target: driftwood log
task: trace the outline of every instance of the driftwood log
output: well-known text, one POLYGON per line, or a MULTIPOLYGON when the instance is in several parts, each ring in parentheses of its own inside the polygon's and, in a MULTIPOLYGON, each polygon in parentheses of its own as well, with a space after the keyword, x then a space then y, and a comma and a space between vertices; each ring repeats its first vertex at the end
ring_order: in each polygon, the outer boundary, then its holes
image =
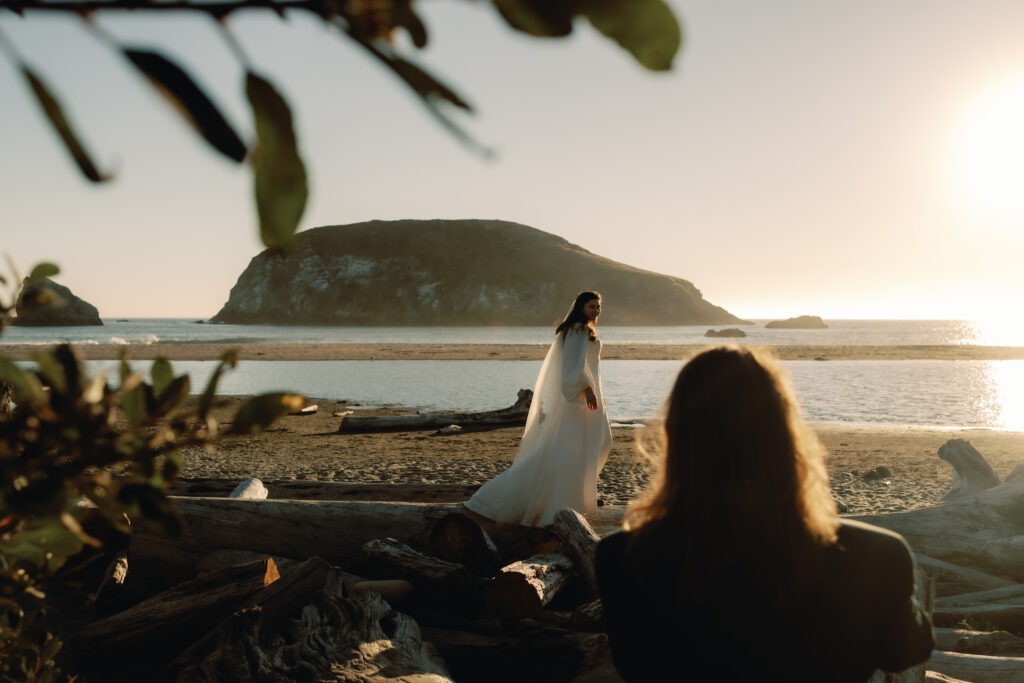
POLYGON ((82 660, 104 659, 110 657, 128 657, 143 654, 148 657, 170 657, 182 642, 191 642, 188 638, 195 635, 195 626, 230 612, 280 577, 274 561, 268 558, 210 572, 146 600, 124 611, 89 625, 80 631, 74 642, 75 656, 82 660))
POLYGON ((301 560, 316 555, 344 568, 355 566, 362 560, 361 548, 369 538, 392 537, 402 541, 425 539, 433 522, 456 509, 455 505, 442 505, 407 503, 260 500, 245 500, 218 498, 172 498, 182 522, 182 536, 176 539, 167 539, 155 533, 139 529, 130 537, 129 558, 133 580, 148 586, 171 585, 194 576, 196 563, 213 551, 225 549, 246 550, 301 560))
POLYGON ((443 517, 434 524, 429 534, 428 547, 431 553, 445 561, 461 563, 478 575, 490 576, 500 568, 502 563, 498 548, 488 533, 468 514, 452 513, 443 517))
POLYGON ((907 512, 872 515, 857 515, 850 518, 887 528, 901 534, 916 552, 955 564, 966 566, 999 576, 1006 576, 1018 581, 1024 581, 1024 475, 1018 474, 999 486, 944 502, 934 506, 907 512))
POLYGON ((940 651, 936 650, 928 661, 928 670, 933 671, 962 680, 976 682, 1011 683, 1024 682, 1024 658, 967 654, 940 651))
POLYGON ((573 570, 572 559, 559 552, 548 552, 515 562, 503 568, 488 584, 485 596, 485 605, 488 613, 495 617, 521 619, 532 615, 547 605, 571 577, 573 570))
POLYGON ((936 559, 919 553, 914 553, 918 565, 926 570, 936 583, 936 596, 945 596, 1016 585, 1013 580, 936 559))
POLYGON ((943 500, 951 500, 980 492, 999 485, 999 477, 983 457, 968 441, 960 439, 951 439, 938 449, 938 456, 949 463, 953 467, 952 484, 950 491, 945 494, 943 500))
POLYGON ((446 665, 432 645, 423 641, 419 627, 410 617, 394 610, 376 592, 347 592, 341 570, 311 561, 301 565, 305 573, 278 590, 258 595, 250 608, 237 611, 203 647, 188 654, 194 658, 208 652, 199 662, 183 669, 177 680, 182 683, 242 683, 271 680, 364 681, 407 681, 419 683, 452 683, 446 665))
POLYGON ((997 655, 1016 657, 1024 657, 1024 638, 1012 634, 1005 631, 978 631, 956 628, 936 627, 934 631, 935 635, 935 649, 942 651, 970 654, 997 655))
POLYGON ((369 417, 348 416, 343 418, 338 431, 343 433, 350 432, 365 432, 433 429, 455 425, 465 428, 480 428, 525 425, 533 395, 532 390, 520 389, 516 403, 506 408, 482 412, 444 413, 428 413, 412 415, 369 417))
MULTIPOLYGON (((309 500, 413 502, 419 501, 442 502, 459 502, 467 500, 478 489, 479 485, 447 484, 411 484, 365 483, 304 480, 263 481, 271 499, 309 500)), ((180 479, 173 481, 169 494, 175 496, 204 497, 226 497, 238 484, 237 479, 206 478, 202 479, 180 479)))
POLYGON ((553 524, 553 530, 560 540, 562 545, 562 551, 571 559, 574 566, 595 593, 597 589, 595 562, 595 556, 597 545, 600 539, 583 515, 573 509, 567 508, 557 512, 554 517, 553 524))

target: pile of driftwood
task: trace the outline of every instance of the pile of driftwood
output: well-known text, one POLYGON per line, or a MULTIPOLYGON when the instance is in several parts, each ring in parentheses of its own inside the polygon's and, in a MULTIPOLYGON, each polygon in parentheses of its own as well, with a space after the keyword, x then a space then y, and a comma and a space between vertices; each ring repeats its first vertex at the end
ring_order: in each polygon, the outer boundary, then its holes
POLYGON ((508 407, 496 410, 477 412, 420 413, 412 415, 378 416, 344 416, 338 430, 342 433, 359 432, 371 432, 444 428, 455 425, 463 429, 492 429, 497 427, 520 426, 525 425, 533 396, 533 391, 528 389, 519 389, 515 403, 508 407))
MULTIPOLYGON (((304 498, 267 500, 267 489, 253 479, 227 497, 224 481, 208 480, 183 483, 175 502, 186 531, 173 541, 139 529, 133 534, 127 554, 112 565, 106 597, 135 603, 80 630, 73 651, 96 680, 267 681, 313 680, 404 681, 616 681, 594 587, 593 550, 599 536, 619 526, 623 509, 608 505, 587 520, 571 509, 560 512, 552 529, 500 528, 468 512, 457 502, 469 496, 465 487, 439 487, 433 502, 403 502, 403 496, 423 501, 424 485, 364 485, 321 483, 269 484, 273 495, 304 498)), ((913 547, 919 564, 919 599, 932 606, 938 647, 927 664, 895 676, 876 674, 876 681, 904 681, 929 680, 1024 681, 1024 466, 1002 481, 966 441, 952 440, 938 451, 954 468, 954 487, 939 505, 909 512, 854 517, 901 533, 913 547)))
MULTIPOLYGON (((496 528, 455 504, 320 500, 266 500, 267 491, 258 480, 249 480, 229 498, 180 498, 176 501, 186 532, 173 541, 141 530, 134 533, 126 556, 119 558, 117 577, 106 592, 133 591, 144 600, 84 627, 73 641, 74 654, 93 680, 262 681, 442 681, 618 681, 611 662, 594 583, 593 554, 599 537, 583 517, 570 509, 561 511, 551 529, 496 528)), ((322 498, 345 493, 348 485, 321 489, 322 498)))
POLYGON ((1024 601, 1024 464, 1018 465, 1003 483, 977 450, 966 441, 954 439, 939 448, 939 457, 953 465, 953 486, 939 505, 907 512, 850 517, 893 530, 903 535, 914 551, 920 569, 934 584, 932 611, 937 646, 926 666, 930 676, 937 680, 992 681, 1024 681, 1024 601))

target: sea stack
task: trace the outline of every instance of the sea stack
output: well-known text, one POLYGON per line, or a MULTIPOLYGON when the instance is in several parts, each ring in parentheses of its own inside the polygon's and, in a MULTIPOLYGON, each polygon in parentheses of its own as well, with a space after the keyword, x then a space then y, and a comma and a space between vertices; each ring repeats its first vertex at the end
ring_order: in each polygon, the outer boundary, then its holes
POLYGON ((29 326, 96 326, 103 325, 96 307, 74 295, 69 288, 47 279, 31 282, 26 277, 15 304, 16 318, 12 321, 12 325, 29 326))
POLYGON ((298 246, 281 254, 265 251, 254 257, 231 291, 229 300, 210 322, 253 324, 263 323, 333 325, 552 325, 561 319, 577 293, 589 289, 600 291, 605 301, 604 325, 652 325, 745 324, 741 319, 703 299, 699 290, 686 280, 635 268, 594 254, 559 237, 528 226, 497 220, 399 220, 321 227, 299 233, 298 246))
POLYGON ((802 315, 800 316, 777 321, 771 321, 765 325, 766 328, 783 329, 827 329, 827 326, 820 316, 802 315))

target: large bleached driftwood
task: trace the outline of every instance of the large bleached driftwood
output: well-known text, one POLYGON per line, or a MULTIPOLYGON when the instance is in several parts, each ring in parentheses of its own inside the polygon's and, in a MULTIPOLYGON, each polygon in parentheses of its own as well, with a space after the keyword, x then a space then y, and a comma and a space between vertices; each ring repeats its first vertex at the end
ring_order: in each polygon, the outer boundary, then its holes
POLYGON ((1024 581, 1024 475, 1012 475, 1001 485, 973 494, 964 496, 927 508, 906 512, 875 515, 857 515, 850 518, 887 528, 901 534, 916 552, 949 562, 1024 581))
POLYGON ((596 594, 597 588, 595 562, 596 548, 600 538, 581 514, 573 509, 567 508, 557 512, 554 517, 553 528, 555 533, 562 542, 562 550, 572 561, 576 569, 596 594))
POLYGON ((935 650, 928 662, 928 670, 938 672, 959 679, 976 683, 1015 683, 1024 682, 1024 658, 978 655, 946 652, 935 650))
POLYGON ((194 576, 196 563, 211 552, 224 549, 245 550, 301 560, 317 555, 344 568, 354 566, 362 557, 361 548, 368 539, 389 536, 403 542, 423 540, 434 521, 458 509, 458 505, 371 502, 252 500, 217 498, 171 498, 182 520, 183 531, 180 538, 169 539, 141 529, 132 534, 129 547, 132 580, 149 586, 169 585, 194 576))
POLYGON ((1013 580, 940 560, 915 552, 916 563, 921 567, 925 569, 935 582, 936 586, 936 596, 943 596, 954 595, 1015 585, 1013 580))
POLYGON ((953 480, 951 490, 944 496, 943 500, 950 500, 980 492, 999 485, 999 477, 983 457, 968 441, 960 439, 951 439, 938 449, 938 456, 949 463, 953 468, 953 480))
POLYGON ((488 613, 494 616, 504 618, 525 618, 535 613, 548 604, 569 579, 573 570, 572 560, 560 552, 548 552, 515 562, 505 567, 492 579, 487 587, 485 602, 488 613))
POLYGON ((509 407, 497 410, 481 412, 447 413, 429 413, 399 416, 362 417, 350 416, 344 417, 339 428, 339 432, 358 432, 433 429, 455 424, 464 427, 491 427, 525 425, 533 393, 531 390, 523 389, 519 391, 516 403, 509 407))

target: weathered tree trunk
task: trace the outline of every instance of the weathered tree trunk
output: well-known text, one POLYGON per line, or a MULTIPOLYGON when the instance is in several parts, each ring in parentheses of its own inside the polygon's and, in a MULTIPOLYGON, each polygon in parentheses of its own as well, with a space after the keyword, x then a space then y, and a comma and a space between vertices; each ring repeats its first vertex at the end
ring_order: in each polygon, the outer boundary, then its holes
POLYGON ((998 629, 1014 631, 1024 631, 1024 604, 990 603, 981 603, 962 607, 940 607, 935 609, 932 616, 934 624, 942 626, 952 626, 970 623, 991 625, 998 629))
POLYGON ((433 429, 455 424, 464 427, 491 427, 525 425, 532 397, 532 391, 524 389, 519 391, 518 399, 514 405, 507 408, 484 412, 425 414, 398 416, 366 417, 347 416, 342 419, 338 432, 354 432, 433 429))
POLYGON ((936 596, 945 596, 1016 585, 1018 584, 1012 580, 936 559, 919 553, 915 553, 917 564, 925 570, 936 583, 936 596))
POLYGON ((983 457, 968 441, 960 439, 951 439, 938 449, 938 456, 951 464, 954 469, 951 490, 944 495, 943 500, 951 500, 980 492, 999 485, 999 477, 983 457))
POLYGON ((361 548, 368 538, 391 537, 404 542, 425 540, 430 526, 438 519, 455 510, 458 506, 407 503, 258 500, 243 500, 219 498, 172 498, 183 525, 182 536, 176 539, 168 539, 142 529, 136 530, 130 538, 129 553, 133 579, 144 585, 167 585, 194 576, 196 563, 213 551, 224 549, 246 550, 302 560, 317 554, 333 564, 348 568, 362 560, 361 548))
POLYGON ((102 659, 109 656, 129 657, 135 654, 144 654, 148 657, 168 656, 175 653, 170 648, 180 647, 180 643, 197 634, 196 629, 208 626, 209 622, 234 609, 280 577, 273 560, 269 559, 229 567, 194 579, 144 601, 124 611, 84 627, 75 640, 76 656, 83 659, 102 659))
POLYGON ((603 604, 599 598, 593 601, 579 606, 572 613, 570 622, 573 628, 583 631, 602 632, 606 628, 604 620, 603 609, 603 604))
POLYGON ((1011 476, 1005 483, 979 493, 965 496, 931 507, 907 512, 876 515, 858 515, 850 518, 887 528, 903 535, 915 551, 939 559, 1010 577, 1018 581, 1024 581, 1024 476, 1011 476))
POLYGON ((936 642, 935 648, 942 651, 975 654, 1017 657, 1024 657, 1024 638, 1012 634, 1005 631, 976 631, 957 628, 938 627, 934 629, 936 642))
POLYGON ((321 583, 316 575, 300 580, 268 598, 260 598, 261 608, 241 610, 231 617, 221 637, 205 647, 211 652, 196 665, 183 669, 177 680, 181 683, 243 683, 272 680, 279 681, 307 680, 328 681, 406 681, 418 683, 452 683, 445 664, 431 644, 423 641, 419 628, 407 615, 395 611, 375 592, 356 592, 346 597, 341 570, 329 567, 321 583))
POLYGON ((1024 682, 1024 658, 977 655, 946 652, 935 650, 928 662, 928 669, 963 680, 978 683, 1009 683, 1024 682))
MULTIPOLYGON (((308 480, 263 481, 268 493, 268 499, 284 499, 350 501, 427 502, 439 503, 446 502, 460 502, 469 498, 478 489, 479 485, 447 484, 406 484, 333 482, 308 480)), ((226 497, 238 484, 237 479, 177 479, 171 486, 170 495, 196 497, 226 497)))
POLYGON ((936 607, 943 608, 964 607, 986 603, 1024 603, 1024 584, 1017 584, 1009 586, 943 597, 936 600, 936 607))
POLYGON ((495 543, 483 528, 472 518, 466 514, 452 513, 444 517, 434 524, 429 535, 428 547, 433 554, 444 560, 462 564, 478 575, 490 576, 502 566, 501 558, 495 543))
POLYGON ((560 552, 551 552, 531 557, 511 564, 503 568, 488 584, 485 596, 485 603, 488 613, 496 617, 523 619, 535 613, 548 604, 557 592, 565 585, 573 571, 572 560, 560 552))
POLYGON ((485 579, 475 576, 464 565, 446 561, 418 551, 393 539, 373 539, 363 546, 363 554, 374 563, 397 573, 403 578, 407 578, 415 585, 423 585, 428 589, 422 592, 427 602, 442 602, 449 610, 461 613, 478 613, 482 611, 485 579))
POLYGON ((557 512, 554 517, 553 530, 562 542, 562 550, 572 561, 575 568, 583 577, 592 590, 596 593, 597 589, 595 562, 595 554, 600 538, 580 512, 567 508, 557 512))

